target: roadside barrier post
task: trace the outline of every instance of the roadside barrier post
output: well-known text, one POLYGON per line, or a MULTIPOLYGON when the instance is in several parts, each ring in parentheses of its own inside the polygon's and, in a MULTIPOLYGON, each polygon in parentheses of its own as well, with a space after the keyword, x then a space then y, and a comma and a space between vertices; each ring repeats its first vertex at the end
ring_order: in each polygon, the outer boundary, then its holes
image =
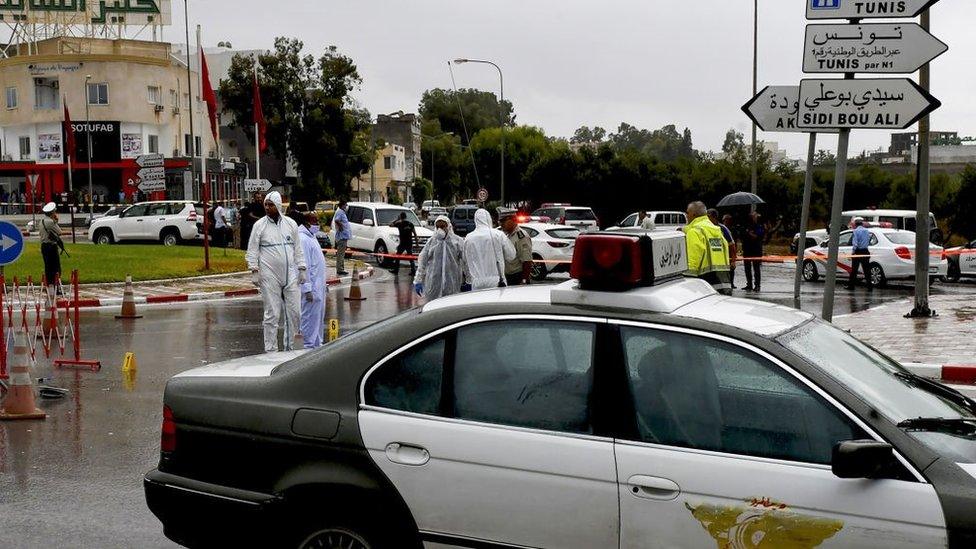
POLYGON ((99 360, 85 360, 81 358, 80 343, 80 298, 79 279, 78 270, 73 270, 72 275, 73 299, 74 317, 71 328, 72 329, 73 349, 73 359, 59 359, 54 362, 55 368, 68 367, 89 368, 94 372, 100 371, 101 365, 99 360))

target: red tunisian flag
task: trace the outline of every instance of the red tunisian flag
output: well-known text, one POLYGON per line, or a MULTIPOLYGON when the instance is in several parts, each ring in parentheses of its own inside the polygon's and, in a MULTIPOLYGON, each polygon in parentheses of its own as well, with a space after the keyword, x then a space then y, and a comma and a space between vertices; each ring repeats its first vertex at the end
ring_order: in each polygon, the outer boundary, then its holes
POLYGON ((257 133, 256 138, 259 152, 263 153, 267 147, 266 134, 267 126, 264 114, 257 74, 255 69, 253 91, 253 121, 257 128, 257 133))
POLYGON ((66 157, 76 158, 76 144, 74 128, 71 122, 69 110, 65 100, 64 111, 63 129, 65 136, 65 147, 64 151, 66 157))
POLYGON ((212 131, 215 141, 218 139, 218 122, 217 101, 216 96, 211 84, 208 67, 205 55, 201 47, 201 60, 202 94, 202 98, 207 105, 209 118, 212 131))

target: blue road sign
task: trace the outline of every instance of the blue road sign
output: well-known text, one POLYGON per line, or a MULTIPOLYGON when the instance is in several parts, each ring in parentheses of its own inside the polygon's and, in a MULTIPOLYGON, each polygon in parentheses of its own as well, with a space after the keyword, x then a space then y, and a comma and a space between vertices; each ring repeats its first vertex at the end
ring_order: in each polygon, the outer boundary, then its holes
POLYGON ((10 222, 0 221, 0 266, 5 266, 13 263, 17 261, 23 252, 24 248, 24 238, 19 228, 10 222))
POLYGON ((811 4, 811 8, 815 10, 830 10, 839 9, 840 7, 841 0, 810 0, 811 4))

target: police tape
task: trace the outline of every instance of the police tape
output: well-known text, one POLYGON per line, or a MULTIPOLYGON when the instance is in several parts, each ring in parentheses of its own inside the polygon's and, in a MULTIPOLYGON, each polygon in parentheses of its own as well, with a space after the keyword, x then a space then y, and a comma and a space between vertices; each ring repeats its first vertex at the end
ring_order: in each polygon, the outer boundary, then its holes
MULTIPOLYGON (((733 262, 790 263, 794 263, 798 260, 796 255, 765 255, 757 256, 733 257, 729 259, 733 262)), ((346 250, 345 255, 353 257, 380 258, 397 260, 414 261, 419 260, 419 255, 409 254, 395 254, 375 252, 365 252, 353 250, 346 250)), ((934 251, 929 255, 941 257, 969 255, 976 255, 976 249, 972 250, 934 251)), ((571 264, 572 260, 555 260, 533 259, 533 263, 556 265, 566 265, 571 264)), ((839 254, 837 259, 871 259, 873 254, 839 254)), ((828 255, 815 253, 803 255, 803 260, 826 260, 828 255)), ((336 254, 338 250, 331 248, 322 248, 323 252, 330 254, 336 254)))

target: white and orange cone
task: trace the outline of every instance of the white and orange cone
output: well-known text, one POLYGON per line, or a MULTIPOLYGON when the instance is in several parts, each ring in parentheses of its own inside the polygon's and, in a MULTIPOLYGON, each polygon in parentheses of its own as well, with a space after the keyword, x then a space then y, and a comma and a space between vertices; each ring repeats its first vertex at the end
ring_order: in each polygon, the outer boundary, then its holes
POLYGON ((127 275, 126 280, 121 311, 120 315, 116 315, 116 319, 137 319, 142 318, 142 315, 138 315, 136 311, 132 279, 131 275, 127 275))
POLYGON ((363 297, 360 285, 358 268, 354 267, 352 275, 352 283, 347 295, 344 299, 347 301, 363 301, 367 299, 363 297))
POLYGON ((34 392, 31 379, 31 360, 28 349, 25 335, 19 331, 16 331, 13 353, 7 355, 14 364, 11 368, 9 381, 11 386, 0 410, 0 420, 46 419, 48 414, 36 407, 34 392))

